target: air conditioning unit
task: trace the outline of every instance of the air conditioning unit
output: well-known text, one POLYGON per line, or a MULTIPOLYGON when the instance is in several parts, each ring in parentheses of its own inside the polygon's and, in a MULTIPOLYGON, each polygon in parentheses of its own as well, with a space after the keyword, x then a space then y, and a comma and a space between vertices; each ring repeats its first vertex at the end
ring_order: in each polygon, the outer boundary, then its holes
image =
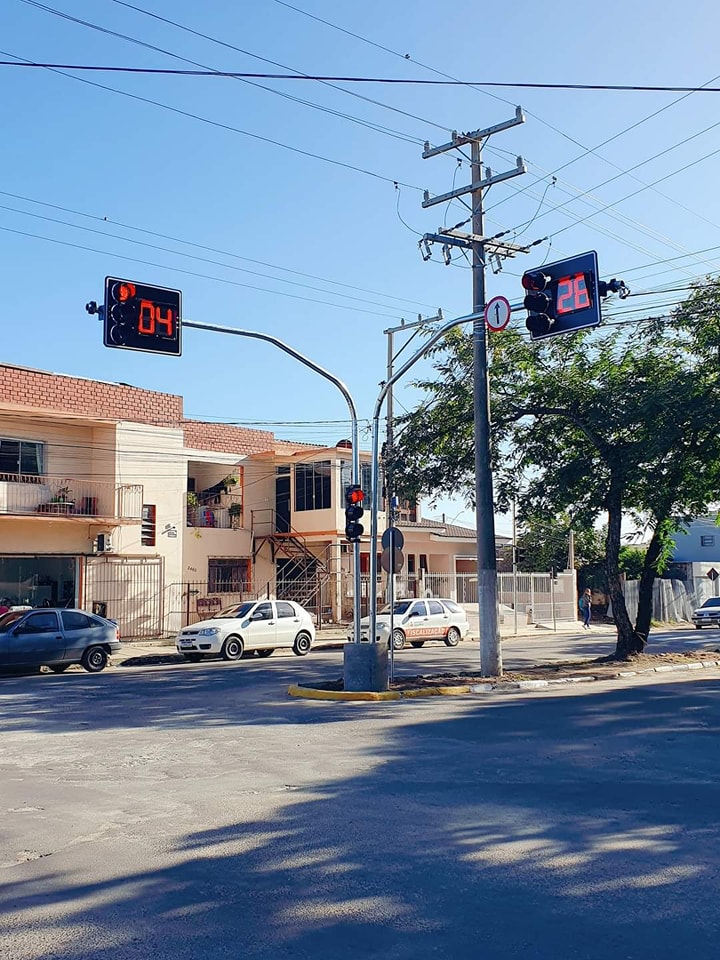
POLYGON ((113 547, 111 535, 102 533, 97 535, 96 548, 98 553, 108 553, 113 552, 113 547))

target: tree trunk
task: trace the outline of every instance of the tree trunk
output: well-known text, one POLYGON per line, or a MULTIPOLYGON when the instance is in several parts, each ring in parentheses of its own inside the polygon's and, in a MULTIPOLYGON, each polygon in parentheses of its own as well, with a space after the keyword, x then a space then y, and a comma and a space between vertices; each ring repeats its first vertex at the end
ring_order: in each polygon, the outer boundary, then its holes
POLYGON ((644 564, 639 583, 638 606, 635 625, 635 632, 647 642, 651 626, 653 585, 657 575, 657 562, 663 550, 663 532, 661 524, 657 524, 645 555, 644 564))
POLYGON ((622 479, 612 470, 607 502, 608 516, 608 530, 606 544, 606 573, 613 615, 617 630, 617 639, 615 657, 624 660, 628 659, 634 654, 642 652, 644 645, 643 640, 636 633, 629 618, 621 585, 619 569, 620 536, 622 517, 622 479))

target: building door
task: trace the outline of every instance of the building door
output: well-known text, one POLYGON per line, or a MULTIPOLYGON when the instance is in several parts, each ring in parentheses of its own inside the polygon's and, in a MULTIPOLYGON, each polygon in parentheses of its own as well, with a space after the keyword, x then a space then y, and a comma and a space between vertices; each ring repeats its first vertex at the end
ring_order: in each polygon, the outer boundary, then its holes
POLYGON ((275 521, 275 532, 280 533, 286 533, 290 532, 291 506, 290 498, 291 494, 291 487, 290 466, 282 466, 277 468, 276 473, 275 521))

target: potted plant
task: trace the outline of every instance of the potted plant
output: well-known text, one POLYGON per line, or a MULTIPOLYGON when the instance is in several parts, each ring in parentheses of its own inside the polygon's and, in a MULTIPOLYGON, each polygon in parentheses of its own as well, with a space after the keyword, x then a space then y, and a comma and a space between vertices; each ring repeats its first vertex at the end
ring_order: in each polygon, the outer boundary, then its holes
POLYGON ((186 495, 187 511, 187 526, 193 526, 195 521, 196 511, 199 506, 199 498, 196 492, 188 491, 186 495))
POLYGON ((242 503, 234 502, 229 505, 228 513, 231 520, 232 528, 236 529, 240 526, 240 522, 242 515, 242 503))
POLYGON ((44 512, 59 514, 68 514, 73 512, 75 506, 75 502, 71 495, 69 486, 61 486, 48 503, 42 504, 38 509, 44 512))
POLYGON ((237 485, 238 481, 238 476, 230 474, 225 477, 221 480, 219 485, 223 487, 226 494, 231 493, 231 488, 237 485))

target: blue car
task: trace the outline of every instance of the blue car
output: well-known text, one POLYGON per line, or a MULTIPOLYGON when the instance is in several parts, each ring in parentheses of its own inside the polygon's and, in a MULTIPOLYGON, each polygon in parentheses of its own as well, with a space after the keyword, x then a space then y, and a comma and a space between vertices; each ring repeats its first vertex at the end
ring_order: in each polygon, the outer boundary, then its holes
POLYGON ((0 672, 38 670, 43 665, 60 674, 73 664, 81 664, 86 671, 93 673, 102 671, 108 663, 109 655, 120 650, 118 625, 114 622, 78 609, 44 608, 11 611, 0 617, 0 672))

